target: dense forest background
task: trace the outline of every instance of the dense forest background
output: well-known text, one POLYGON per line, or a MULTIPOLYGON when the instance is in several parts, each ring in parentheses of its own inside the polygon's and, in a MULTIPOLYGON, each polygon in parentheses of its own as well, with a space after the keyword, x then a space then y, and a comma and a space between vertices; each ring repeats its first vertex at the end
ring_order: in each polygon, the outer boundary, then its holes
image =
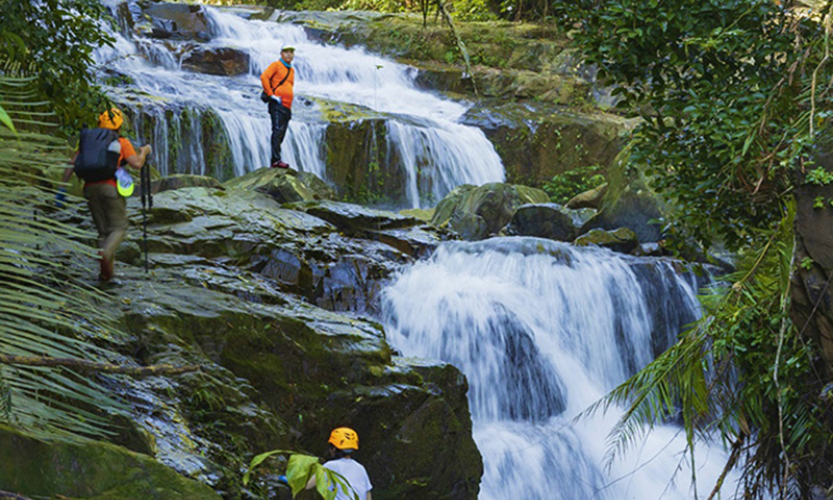
MULTIPOLYGON (((684 258, 720 246, 737 256, 736 272, 727 277, 726 286, 703 298, 707 318, 683 335, 678 343, 601 403, 626 402, 631 410, 621 423, 613 452, 636 440, 644 428, 672 418, 684 424, 691 447, 717 432, 732 450, 726 470, 742 465, 748 499, 774 492, 778 498, 809 498, 813 491, 830 496, 833 483, 831 356, 824 350, 825 330, 812 319, 830 308, 827 292, 832 270, 805 251, 794 227, 802 195, 812 191, 811 209, 819 213, 833 211, 833 199, 824 188, 833 182, 829 157, 833 78, 830 44, 833 1, 765 0, 460 0, 442 5, 457 21, 539 22, 575 46, 621 98, 617 113, 642 118, 628 149, 627 165, 675 209, 664 222, 667 245, 684 258), (810 277, 817 280, 808 310, 798 310, 795 298, 810 277)), ((55 160, 36 148, 30 157, 20 142, 69 137, 84 123, 88 123, 108 101, 96 84, 90 51, 113 40, 98 24, 107 10, 95 0, 0 1, 0 77, 8 85, 1 95, 0 178, 5 188, 17 184, 21 167, 38 183, 38 171, 55 160), (24 94, 13 84, 26 81, 24 94)), ((75 341, 77 325, 65 317, 53 328, 43 328, 50 319, 30 314, 48 299, 49 276, 35 282, 20 273, 20 253, 0 251, 0 279, 31 299, 4 293, 0 298, 4 324, 18 326, 0 331, 0 353, 20 347, 19 336, 51 346, 47 349, 25 347, 32 352, 95 357, 101 354, 75 341)), ((74 396, 43 397, 54 389, 48 377, 30 376, 20 386, 40 395, 23 417, 3 405, 0 420, 22 426, 37 419, 38 412, 54 414, 52 431, 92 434, 95 426, 72 427, 71 418, 53 413, 73 404, 118 406, 88 385, 74 396)), ((387 0, 269 0, 270 7, 297 10, 355 9, 421 13, 435 23, 440 3, 387 0)), ((8 229, 20 200, 2 199, 4 240, 17 238, 8 229)), ((32 233, 24 230, 16 242, 32 251, 32 233)), ((57 309, 74 295, 66 291, 50 307, 57 309)), ((0 394, 10 374, 0 371, 0 394)), ((12 367, 21 361, 1 360, 12 367)))

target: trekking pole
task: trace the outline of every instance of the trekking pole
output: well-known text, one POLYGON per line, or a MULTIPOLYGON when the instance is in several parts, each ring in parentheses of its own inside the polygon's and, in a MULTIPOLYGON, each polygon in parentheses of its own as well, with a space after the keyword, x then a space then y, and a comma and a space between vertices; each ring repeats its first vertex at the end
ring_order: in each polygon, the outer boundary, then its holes
POLYGON ((142 212, 143 222, 143 244, 145 256, 145 273, 149 272, 147 237, 147 211, 152 207, 149 178, 149 170, 147 164, 142 166, 140 171, 141 189, 142 212))

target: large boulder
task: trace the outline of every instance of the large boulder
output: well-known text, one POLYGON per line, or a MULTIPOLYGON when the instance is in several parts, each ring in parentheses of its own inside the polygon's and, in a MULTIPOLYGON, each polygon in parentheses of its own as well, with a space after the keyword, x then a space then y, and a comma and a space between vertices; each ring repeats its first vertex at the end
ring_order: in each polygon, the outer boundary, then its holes
POLYGON ((478 187, 467 185, 456 188, 437 205, 432 222, 436 226, 448 226, 463 238, 469 240, 480 240, 499 233, 510 222, 519 206, 532 203, 547 203, 550 199, 544 191, 526 186, 500 183, 491 183, 478 187))
POLYGON ((181 475, 146 455, 132 452, 113 444, 89 440, 76 440, 69 442, 55 440, 43 441, 7 426, 0 425, 0 466, 0 489, 29 497, 70 498, 93 498, 97 500, 145 500, 151 498, 161 500, 221 500, 221 496, 205 485, 181 475))
POLYGON ((614 230, 620 228, 627 228, 634 232, 640 242, 657 242, 662 239, 662 227, 659 219, 663 216, 657 196, 647 190, 638 191, 629 189, 614 201, 603 202, 601 210, 580 229, 582 233, 595 229, 614 230))
POLYGON ((532 236, 562 241, 572 241, 578 233, 578 228, 568 211, 556 204, 536 204, 524 205, 518 208, 507 228, 507 233, 511 235, 532 236))
POLYGON ((188 53, 186 57, 182 60, 182 67, 191 71, 216 75, 227 76, 234 76, 244 74, 248 72, 250 62, 248 53, 242 51, 238 49, 229 47, 197 47, 188 53))

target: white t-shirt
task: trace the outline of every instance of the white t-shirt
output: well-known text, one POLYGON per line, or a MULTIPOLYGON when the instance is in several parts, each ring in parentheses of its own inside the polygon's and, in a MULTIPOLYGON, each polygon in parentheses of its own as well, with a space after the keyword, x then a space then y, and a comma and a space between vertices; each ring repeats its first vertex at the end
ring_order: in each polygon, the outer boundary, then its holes
MULTIPOLYGON (((365 468, 361 464, 350 458, 342 458, 326 462, 323 467, 335 472, 343 476, 358 495, 359 500, 365 500, 368 492, 373 488, 365 468)), ((352 496, 348 495, 339 487, 336 495, 335 500, 353 500, 352 496)))

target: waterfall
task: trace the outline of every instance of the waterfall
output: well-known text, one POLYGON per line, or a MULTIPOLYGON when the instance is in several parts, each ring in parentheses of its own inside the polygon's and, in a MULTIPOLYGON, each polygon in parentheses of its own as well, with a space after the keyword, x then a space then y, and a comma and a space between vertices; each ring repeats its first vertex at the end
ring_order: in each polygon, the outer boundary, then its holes
MULTIPOLYGON (((117 34, 115 47, 98 49, 96 62, 110 74, 127 76, 132 93, 149 97, 140 101, 141 112, 146 115, 144 123, 134 120, 132 131, 139 142, 154 142, 153 163, 163 174, 208 172, 218 176, 239 175, 267 165, 270 158, 270 123, 265 106, 259 101, 260 73, 280 56, 278 51, 284 43, 296 46, 296 102, 282 153, 285 160, 295 168, 328 179, 326 131, 329 125, 318 108, 320 102, 353 106, 385 121, 387 130, 388 168, 403 170, 402 205, 413 207, 435 202, 458 185, 504 181, 502 161, 481 129, 460 124, 470 104, 457 102, 417 88, 415 69, 367 52, 362 47, 347 48, 320 43, 308 38, 303 28, 294 24, 245 19, 228 10, 203 6, 210 29, 210 40, 200 43, 184 40, 148 38, 121 20, 122 32, 117 34), (236 76, 218 76, 183 70, 183 60, 196 49, 207 50, 231 47, 248 58, 248 73, 236 76), (207 112, 218 119, 222 130, 209 131, 183 120, 170 120, 170 113, 180 114, 188 108, 192 116, 204 117, 207 112)), ((121 87, 109 87, 119 103, 119 95, 132 106, 138 99, 121 87)), ((132 2, 127 9, 121 10, 112 2, 113 11, 129 11, 135 19, 142 12, 132 2)))
MULTIPOLYGON (((679 272, 672 261, 630 257, 593 247, 582 248, 538 238, 502 238, 473 243, 445 243, 431 257, 405 270, 382 293, 382 318, 392 343, 403 355, 439 359, 457 366, 467 376, 475 439, 485 462, 480 500, 495 500, 674 499, 693 499, 684 434, 672 423, 654 428, 643 442, 637 441, 626 456, 613 462, 609 470, 604 467, 608 434, 619 417, 617 410, 572 422, 576 416, 666 349, 685 325, 700 317, 695 274, 679 272)), ((696 455, 698 491, 707 496, 728 457, 721 448, 701 445, 696 455)), ((721 498, 733 491, 731 476, 721 498)))

